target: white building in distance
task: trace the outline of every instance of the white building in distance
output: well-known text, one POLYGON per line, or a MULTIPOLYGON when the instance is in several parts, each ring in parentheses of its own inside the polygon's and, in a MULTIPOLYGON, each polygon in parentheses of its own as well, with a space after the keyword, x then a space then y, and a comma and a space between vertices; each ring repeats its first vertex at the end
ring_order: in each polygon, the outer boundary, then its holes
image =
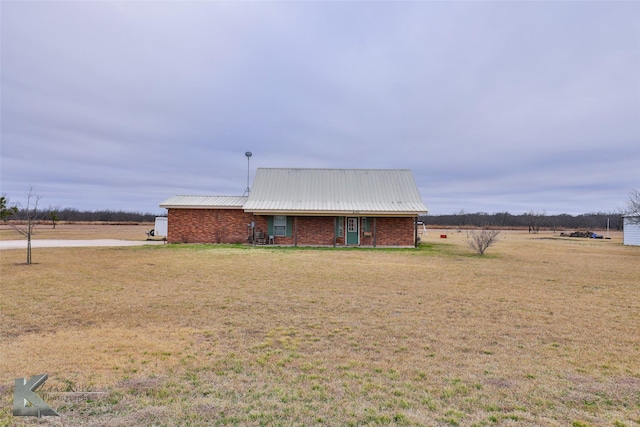
POLYGON ((623 240, 624 245, 629 245, 640 246, 640 218, 636 216, 625 216, 623 226, 624 227, 623 240))

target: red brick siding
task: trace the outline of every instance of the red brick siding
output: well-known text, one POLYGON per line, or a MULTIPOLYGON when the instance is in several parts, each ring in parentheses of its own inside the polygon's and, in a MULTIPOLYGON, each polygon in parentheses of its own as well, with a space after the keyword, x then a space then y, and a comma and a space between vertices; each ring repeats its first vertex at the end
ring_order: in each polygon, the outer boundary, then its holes
POLYGON ((297 236, 297 245, 334 245, 335 223, 335 217, 294 217, 293 224, 293 236, 297 236))
MULTIPOLYGON (((335 217, 313 217, 299 216, 292 219, 292 237, 280 236, 274 236, 274 244, 291 245, 334 245, 335 217)), ((375 235, 376 246, 413 246, 415 241, 414 218, 375 218, 375 234, 374 230, 374 217, 369 217, 371 237, 365 237, 364 232, 360 229, 360 246, 373 246, 375 235)), ((336 237, 336 245, 344 245, 344 237, 336 237)), ((256 217, 263 218, 266 225, 266 217, 256 217)))
POLYGON ((171 243, 247 243, 248 231, 247 224, 254 220, 254 216, 239 209, 168 209, 168 232, 167 241, 171 243))
POLYGON ((254 216, 252 213, 251 217, 251 221, 255 221, 255 231, 258 232, 264 232, 265 236, 268 237, 268 218, 265 216, 254 216))
MULTIPOLYGON (((375 218, 375 226, 376 246, 413 246, 415 243, 415 239, 414 218, 411 217, 405 218, 375 218)), ((374 232, 373 219, 371 217, 371 232, 374 232)))
MULTIPOLYGON (((240 209, 168 209, 168 233, 167 240, 171 243, 247 243, 248 231, 247 223, 255 222, 256 231, 263 231, 268 234, 268 216, 255 216, 240 209)), ((273 243, 287 245, 318 245, 329 246, 334 244, 335 222, 335 217, 331 216, 323 217, 313 217, 300 216, 292 218, 292 237, 280 236, 275 236, 273 243)), ((414 246, 414 218, 377 218, 369 217, 371 237, 365 237, 364 232, 360 229, 360 246, 370 246, 374 244, 374 237, 376 246, 414 246)), ((336 237, 336 245, 344 245, 344 237, 336 237)))

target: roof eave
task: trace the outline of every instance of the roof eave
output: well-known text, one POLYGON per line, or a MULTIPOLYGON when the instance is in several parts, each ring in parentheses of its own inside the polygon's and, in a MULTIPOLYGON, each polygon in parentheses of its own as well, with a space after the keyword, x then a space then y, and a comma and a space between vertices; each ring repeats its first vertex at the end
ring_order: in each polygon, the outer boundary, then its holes
POLYGON ((427 214, 427 211, 363 211, 358 210, 340 211, 321 211, 299 210, 288 210, 258 209, 246 210, 244 211, 258 215, 276 215, 299 216, 355 216, 378 217, 405 217, 409 216, 414 217, 427 214))
POLYGON ((162 208, 171 209, 231 209, 241 210, 244 208, 241 206, 215 206, 193 205, 165 205, 162 204, 158 205, 162 208))

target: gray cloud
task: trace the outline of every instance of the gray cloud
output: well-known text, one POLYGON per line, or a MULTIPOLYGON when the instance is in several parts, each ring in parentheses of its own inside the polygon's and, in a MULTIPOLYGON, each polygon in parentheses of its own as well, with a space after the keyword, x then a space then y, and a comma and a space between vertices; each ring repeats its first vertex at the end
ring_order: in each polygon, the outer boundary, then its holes
POLYGON ((242 194, 246 183, 246 150, 254 152, 251 167, 412 168, 426 204, 436 213, 546 210, 550 213, 578 213, 614 210, 624 205, 630 189, 640 187, 640 4, 628 2, 479 2, 332 2, 328 3, 188 2, 53 2, 1 2, 2 44, 1 109, 2 191, 17 202, 32 184, 45 203, 87 209, 120 209, 159 212, 158 203, 174 194, 242 194))

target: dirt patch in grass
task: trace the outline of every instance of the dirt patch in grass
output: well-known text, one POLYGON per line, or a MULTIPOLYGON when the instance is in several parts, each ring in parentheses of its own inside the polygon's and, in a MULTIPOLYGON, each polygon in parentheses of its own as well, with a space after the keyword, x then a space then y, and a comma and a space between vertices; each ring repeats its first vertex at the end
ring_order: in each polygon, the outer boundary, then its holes
POLYGON ((46 420, 47 425, 350 425, 373 424, 410 425, 636 425, 640 420, 640 304, 638 248, 622 246, 619 240, 600 241, 543 240, 523 233, 505 233, 504 238, 483 257, 471 254, 464 244, 464 233, 450 233, 446 241, 431 231, 420 250, 302 250, 196 245, 120 248, 55 248, 38 250, 38 265, 18 265, 23 251, 2 251, 2 298, 0 302, 0 391, 7 408, 0 413, 0 424, 31 425, 38 421, 11 417, 12 379, 46 372, 50 376, 41 394, 63 416, 46 420))

